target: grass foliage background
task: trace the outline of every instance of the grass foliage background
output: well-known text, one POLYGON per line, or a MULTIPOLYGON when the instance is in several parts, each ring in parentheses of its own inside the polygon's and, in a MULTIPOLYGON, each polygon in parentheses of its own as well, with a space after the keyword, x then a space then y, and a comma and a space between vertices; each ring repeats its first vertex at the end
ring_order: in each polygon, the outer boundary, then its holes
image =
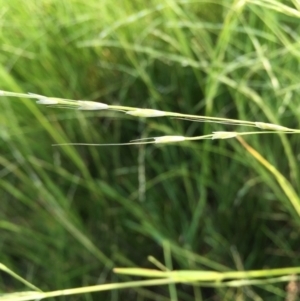
MULTIPOLYGON (((53 143, 74 142, 97 143, 119 143, 142 137, 169 135, 199 135, 218 130, 237 130, 229 125, 207 124, 164 118, 138 119, 109 111, 83 112, 38 106, 33 101, 10 98, 0 98, 0 192, 0 261, 42 289, 49 290, 128 280, 125 276, 117 276, 110 270, 115 266, 131 266, 154 267, 146 260, 149 254, 164 262, 163 249, 167 241, 172 254, 173 268, 223 271, 273 268, 299 265, 299 217, 271 173, 262 166, 235 140, 190 142, 159 146, 72 147, 51 147, 53 143)), ((72 99, 85 99, 107 103, 195 114, 275 123, 299 129, 300 112, 299 108, 300 6, 298 1, 247 0, 201 1, 182 0, 120 1, 42 0, 38 1, 0 0, 0 89, 9 91, 26 92, 72 99)), ((246 141, 282 173, 299 193, 299 136, 275 135, 247 136, 246 141)), ((286 293, 285 284, 269 285, 261 287, 241 288, 193 289, 185 285, 177 285, 178 300, 284 300, 286 293)), ((138 289, 81 295, 82 300, 177 300, 165 286, 152 289, 138 289)), ((22 290, 24 286, 5 274, 0 274, 0 293, 22 290)))

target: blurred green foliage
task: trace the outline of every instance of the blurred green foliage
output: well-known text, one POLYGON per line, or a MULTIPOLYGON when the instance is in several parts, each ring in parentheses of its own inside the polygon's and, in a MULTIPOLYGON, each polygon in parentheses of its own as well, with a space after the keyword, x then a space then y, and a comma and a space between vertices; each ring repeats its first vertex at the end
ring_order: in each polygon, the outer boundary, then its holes
MULTIPOLYGON (((153 267, 146 259, 151 255, 164 262, 162 245, 168 240, 175 269, 211 270, 262 269, 299 265, 299 217, 271 173, 262 166, 234 139, 221 141, 189 142, 161 146, 67 147, 53 147, 52 144, 65 142, 110 143, 126 142, 132 139, 165 135, 199 135, 216 130, 237 130, 228 125, 206 124, 165 118, 139 119, 112 112, 88 112, 40 107, 31 100, 0 98, 0 261, 42 289, 50 290, 130 279, 114 275, 111 268, 115 266, 132 266, 153 267)), ((300 14, 298 1, 248 0, 200 1, 184 0, 145 1, 71 0, 0 0, 0 89, 17 92, 27 92, 73 99, 85 99, 107 103, 193 114, 277 123, 288 127, 299 128, 299 46, 300 14)), ((274 134, 247 137, 247 142, 282 173, 299 193, 299 137, 274 134)), ((269 285, 261 287, 242 288, 194 289, 185 285, 177 285, 178 300, 262 300, 284 300, 286 293, 285 284, 269 285)), ((166 287, 89 294, 79 297, 85 300, 172 300, 166 287)), ((0 292, 10 292, 24 289, 23 285, 0 273, 0 292)), ((78 300, 69 296, 66 300, 78 300)))

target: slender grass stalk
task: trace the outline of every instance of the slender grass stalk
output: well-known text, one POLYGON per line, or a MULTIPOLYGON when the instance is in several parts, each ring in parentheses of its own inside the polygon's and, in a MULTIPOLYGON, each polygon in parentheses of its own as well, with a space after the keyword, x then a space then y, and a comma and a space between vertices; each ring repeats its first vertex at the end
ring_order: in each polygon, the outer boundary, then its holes
MULTIPOLYGON (((119 274, 123 274, 135 276, 149 277, 155 279, 131 281, 122 283, 117 283, 105 284, 60 290, 47 292, 35 291, 22 292, 2 295, 0 300, 7 301, 25 301, 62 296, 66 296, 80 294, 128 288, 151 286, 168 285, 177 283, 194 284, 201 286, 216 287, 238 287, 246 285, 262 285, 279 282, 286 282, 295 279, 295 275, 300 273, 300 267, 296 268, 267 269, 263 270, 243 271, 220 272, 208 271, 171 271, 167 269, 162 271, 138 268, 115 268, 114 271, 119 274)), ((7 272, 19 280, 23 281, 21 278, 7 268, 5 268, 5 272, 7 272)), ((31 284, 26 284, 29 286, 35 288, 35 286, 31 284)))
MULTIPOLYGON (((156 143, 154 144, 177 142, 196 140, 213 139, 228 139, 243 135, 278 133, 295 134, 300 133, 300 130, 288 128, 280 125, 270 123, 239 120, 217 117, 199 116, 195 115, 183 114, 158 110, 137 108, 134 107, 110 105, 98 102, 78 100, 72 100, 59 98, 49 97, 31 93, 27 94, 2 91, 1 92, 0 96, 38 99, 36 103, 53 107, 77 109, 78 110, 111 110, 124 112, 132 116, 145 118, 154 117, 173 117, 190 121, 213 122, 224 124, 250 126, 262 129, 268 131, 241 132, 219 131, 209 135, 198 136, 194 137, 174 136, 166 136, 145 138, 133 140, 128 143, 102 144, 102 146, 146 144, 156 143), (144 141, 149 139, 153 141, 144 141)), ((95 146, 100 144, 69 143, 64 144, 55 144, 60 146, 67 145, 84 145, 95 146)))

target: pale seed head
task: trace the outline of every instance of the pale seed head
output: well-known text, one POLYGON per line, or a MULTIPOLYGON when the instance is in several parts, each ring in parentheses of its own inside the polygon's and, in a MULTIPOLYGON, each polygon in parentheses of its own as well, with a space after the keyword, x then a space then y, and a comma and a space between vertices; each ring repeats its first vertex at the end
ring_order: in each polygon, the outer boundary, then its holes
POLYGON ((42 98, 37 101, 36 102, 37 104, 50 105, 56 104, 60 103, 55 99, 49 98, 42 98))
POLYGON ((162 136, 160 137, 153 137, 154 141, 155 139, 154 143, 158 144, 159 143, 165 143, 174 142, 178 142, 186 140, 187 139, 183 136, 162 136))
POLYGON ((133 116, 142 117, 155 117, 166 116, 166 113, 162 111, 150 109, 137 109, 132 111, 128 111, 125 113, 133 116))
POLYGON ((255 126, 262 129, 267 130, 282 131, 286 131, 291 129, 288 128, 283 126, 270 123, 259 122, 255 122, 255 126))
POLYGON ((98 102, 88 101, 78 101, 77 103, 81 106, 77 108, 79 109, 77 110, 101 110, 108 109, 109 106, 106 104, 98 102))
POLYGON ((221 131, 216 131, 215 133, 214 131, 211 139, 227 139, 236 137, 238 134, 237 132, 233 132, 221 131))

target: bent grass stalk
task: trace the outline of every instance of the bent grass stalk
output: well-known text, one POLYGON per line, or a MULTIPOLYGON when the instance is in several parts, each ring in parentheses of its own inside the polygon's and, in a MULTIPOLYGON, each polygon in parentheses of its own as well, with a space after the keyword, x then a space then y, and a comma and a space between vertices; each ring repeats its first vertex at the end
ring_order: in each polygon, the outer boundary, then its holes
POLYGON ((258 161, 268 170, 270 171, 275 178, 287 197, 297 213, 300 217, 300 199, 297 193, 289 181, 277 170, 275 166, 270 163, 260 154, 253 148, 248 144, 246 142, 243 138, 239 137, 237 137, 238 140, 245 149, 258 161))

